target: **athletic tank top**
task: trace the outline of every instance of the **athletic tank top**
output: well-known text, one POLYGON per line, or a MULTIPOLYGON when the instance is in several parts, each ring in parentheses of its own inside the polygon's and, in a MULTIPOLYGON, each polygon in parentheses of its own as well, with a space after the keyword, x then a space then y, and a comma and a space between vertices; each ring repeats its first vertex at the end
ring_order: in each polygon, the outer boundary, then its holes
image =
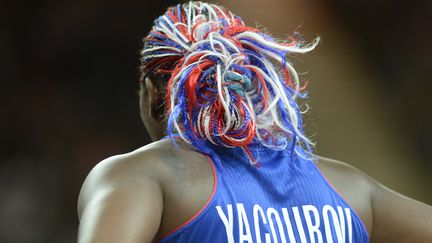
POLYGON ((178 242, 211 243, 227 242, 232 243, 270 243, 284 242, 299 243, 341 242, 358 243, 369 242, 367 230, 359 217, 346 201, 341 197, 319 171, 313 161, 293 155, 289 150, 276 151, 256 146, 251 149, 254 156, 261 164, 259 168, 251 165, 240 148, 228 149, 214 147, 211 154, 207 155, 214 173, 214 187, 213 192, 207 202, 194 216, 159 240, 163 243, 178 242))

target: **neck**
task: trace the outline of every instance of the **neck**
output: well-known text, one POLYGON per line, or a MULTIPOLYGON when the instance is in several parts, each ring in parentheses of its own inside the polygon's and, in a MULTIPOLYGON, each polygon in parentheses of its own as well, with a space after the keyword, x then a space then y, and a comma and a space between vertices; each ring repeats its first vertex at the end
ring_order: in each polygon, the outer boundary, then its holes
POLYGON ((147 131, 152 141, 157 141, 161 139, 165 136, 165 132, 162 130, 158 130, 152 129, 147 131))

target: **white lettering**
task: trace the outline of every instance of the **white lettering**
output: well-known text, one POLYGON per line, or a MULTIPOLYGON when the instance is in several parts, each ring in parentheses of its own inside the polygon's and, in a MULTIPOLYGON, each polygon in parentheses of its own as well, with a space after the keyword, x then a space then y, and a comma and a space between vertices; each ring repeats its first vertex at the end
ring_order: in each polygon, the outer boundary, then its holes
POLYGON ((248 204, 239 203, 235 204, 227 204, 223 206, 216 206, 217 213, 225 227, 228 243, 232 243, 236 242, 243 243, 284 243, 288 242, 293 243, 323 243, 324 241, 328 243, 353 243, 353 227, 352 208, 340 206, 325 205, 321 208, 311 205, 302 205, 301 208, 297 206, 277 209, 271 207, 265 208, 257 204, 253 205, 252 212, 245 210, 249 209, 248 204))
POLYGON ((304 217, 305 215, 306 225, 307 225, 311 243, 315 243, 317 239, 318 243, 322 243, 323 241, 322 235, 319 229, 320 225, 320 220, 318 211, 315 206, 311 205, 304 205, 303 207, 304 217), (313 214, 314 222, 313 224, 312 219, 310 212, 314 213, 313 214), (317 238, 316 240, 315 238, 315 234, 317 238))
POLYGON ((228 212, 228 219, 227 217, 220 206, 216 206, 217 211, 221 219, 225 226, 228 242, 229 243, 234 243, 233 228, 233 213, 232 206, 231 204, 227 204, 228 212))
POLYGON ((305 234, 304 229, 302 224, 302 220, 301 220, 299 211, 298 207, 294 207, 292 208, 295 220, 296 225, 300 236, 301 242, 302 243, 307 243, 305 234))
POLYGON ((324 225, 327 243, 333 243, 333 239, 332 232, 330 224, 329 214, 330 212, 331 216, 333 223, 338 243, 344 243, 342 236, 342 234, 338 216, 334 208, 329 205, 325 205, 322 210, 324 225))
MULTIPOLYGON (((259 223, 259 217, 258 213, 259 213, 262 220, 263 224, 267 224, 267 221, 263 210, 260 205, 255 204, 253 208, 253 215, 255 228, 255 232, 257 241, 257 243, 261 243, 261 235, 259 223)), ((266 243, 270 243, 271 241, 270 235, 269 233, 265 233, 265 241, 266 243)))
POLYGON ((352 221, 351 212, 349 208, 345 208, 345 211, 347 219, 348 234, 349 238, 349 243, 352 243, 352 221))
POLYGON ((237 206, 239 225, 239 233, 240 239, 239 237, 239 242, 242 243, 246 241, 252 243, 252 237, 248 220, 247 215, 245 211, 244 205, 238 202, 237 206), (244 234, 244 229, 246 230, 246 234, 244 234))
POLYGON ((337 208, 339 216, 340 225, 342 236, 343 242, 347 242, 345 241, 346 239, 346 235, 345 224, 345 220, 343 208, 340 206, 337 207, 337 208))
POLYGON ((275 230, 274 221, 272 220, 272 216, 273 214, 276 221, 278 227, 279 233, 281 240, 282 243, 286 242, 285 232, 284 231, 281 219, 279 215, 278 211, 273 208, 268 208, 267 211, 267 217, 268 217, 271 229, 271 231, 273 235, 274 242, 276 243, 278 242, 278 238, 275 230))
POLYGON ((283 217, 286 224, 288 234, 290 243, 296 243, 296 242, 292 226, 291 221, 290 221, 288 212, 287 208, 282 208, 283 217))

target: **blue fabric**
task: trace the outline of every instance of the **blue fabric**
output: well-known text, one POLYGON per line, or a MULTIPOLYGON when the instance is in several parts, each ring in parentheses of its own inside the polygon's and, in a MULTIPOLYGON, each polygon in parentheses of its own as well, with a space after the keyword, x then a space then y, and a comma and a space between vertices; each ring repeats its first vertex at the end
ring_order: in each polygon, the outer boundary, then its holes
POLYGON ((314 162, 294 155, 289 150, 275 151, 260 147, 250 148, 262 166, 260 168, 250 165, 240 148, 230 149, 212 147, 210 156, 217 175, 216 191, 209 203, 197 217, 171 234, 160 240, 160 242, 230 242, 295 242, 299 243, 320 242, 347 242, 358 243, 369 242, 367 230, 355 212, 333 188, 319 171, 314 162))

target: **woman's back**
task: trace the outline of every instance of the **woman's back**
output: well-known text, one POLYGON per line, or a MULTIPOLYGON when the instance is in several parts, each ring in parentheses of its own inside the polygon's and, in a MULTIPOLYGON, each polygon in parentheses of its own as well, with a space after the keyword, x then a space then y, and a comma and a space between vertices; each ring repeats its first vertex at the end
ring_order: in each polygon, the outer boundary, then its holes
POLYGON ((250 164, 242 152, 237 149, 228 150, 212 147, 214 153, 207 155, 209 161, 212 168, 214 181, 213 190, 205 204, 191 217, 162 237, 161 242, 263 242, 270 238, 272 242, 337 242, 368 242, 367 230, 355 212, 327 182, 312 161, 293 155, 289 150, 275 151, 262 147, 250 148, 262 165, 258 168, 250 164))
MULTIPOLYGON (((81 222, 79 242, 134 242, 147 242, 160 240, 167 236, 166 241, 192 236, 177 229, 183 225, 188 225, 193 229, 200 221, 205 227, 206 219, 202 215, 202 210, 209 210, 212 201, 216 196, 214 175, 217 163, 210 163, 206 156, 193 150, 189 145, 179 142, 180 149, 174 147, 168 139, 150 144, 130 153, 109 158, 98 164, 87 177, 80 195, 78 210, 81 222)), ((430 206, 411 200, 389 190, 355 169, 343 163, 319 157, 318 167, 352 207, 351 216, 353 231, 353 242, 364 242, 367 233, 355 214, 358 213, 371 237, 372 242, 429 242, 432 236, 429 225, 431 210, 430 206), (360 234, 360 241, 356 241, 356 234, 360 234)), ((284 227, 286 240, 290 243, 287 221, 283 219, 283 212, 287 209, 289 216, 294 216, 290 221, 292 226, 296 224, 294 213, 296 206, 305 225, 303 228, 307 242, 310 238, 309 226, 304 217, 304 205, 291 205, 275 209, 278 213, 284 227)), ((218 217, 211 218, 224 231, 214 232, 207 228, 202 229, 196 236, 200 237, 216 233, 223 240, 209 242, 229 242, 224 223, 218 212, 218 217)), ((233 227, 239 227, 238 218, 234 219, 234 214, 238 212, 237 201, 235 207, 231 202, 224 201, 225 205, 219 210, 228 218, 228 222, 233 222, 233 227), (229 221, 230 207, 232 207, 233 219, 229 221)), ((329 204, 338 213, 339 207, 349 208, 330 187, 325 186, 315 197, 330 195, 342 204, 338 205, 330 198, 329 204)), ((256 238, 254 220, 248 220, 252 236, 256 238)), ((324 242, 328 242, 325 227, 319 230, 324 242)), ((316 168, 313 164, 303 161, 303 168, 316 168)), ((265 215, 266 221, 269 208, 259 205, 265 215)), ((317 173, 309 175, 320 181, 324 178, 317 173)), ((293 227, 293 235, 299 238, 299 228, 293 227)), ((239 242, 240 232, 236 233, 233 228, 235 242, 239 242)), ((317 206, 316 208, 321 218, 324 207, 317 206)), ((344 209, 345 229, 348 225, 347 214, 344 209)), ((231 185, 218 187, 230 191, 231 185)), ((250 214, 249 207, 244 205, 246 214, 250 214)), ((316 210, 311 207, 306 207, 308 213, 316 210)), ((268 224, 262 235, 263 241, 268 228, 268 224)), ((190 237, 190 242, 202 242, 190 237)), ((320 239, 315 230, 316 243, 320 239)), ((325 221, 323 217, 320 221, 320 228, 325 221)), ((305 195, 313 196, 311 192, 305 191, 305 195)), ((330 216, 333 212, 331 208, 327 207, 330 216)), ((336 233, 333 242, 338 242, 336 233)), ((237 172, 228 177, 233 179, 237 172)), ((290 202, 291 195, 285 195, 290 202)), ((345 237, 350 236, 349 232, 345 232, 345 237)), ((255 170, 267 169, 251 167, 255 170)), ((345 242, 349 242, 349 238, 345 238, 345 242)), ((232 191, 242 191, 237 188, 232 191)), ((275 230, 280 230, 275 224, 275 230)), ((223 176, 224 171, 217 177, 223 176)), ((295 242, 302 242, 301 238, 295 242)), ((300 188, 294 190, 301 192, 300 188)), ((339 217, 340 226, 342 221, 339 217)), ((244 184, 241 189, 246 188, 244 184)), ((316 222, 312 220, 309 224, 316 222)), ((232 198, 236 198, 234 193, 232 198)))
POLYGON ((259 29, 246 26, 240 17, 220 6, 201 2, 191 2, 171 7, 155 21, 154 27, 145 38, 142 54, 140 102, 141 117, 154 143, 130 153, 109 158, 97 165, 88 176, 81 190, 78 207, 80 220, 79 243, 121 242, 132 243, 155 241, 173 242, 368 242, 368 231, 372 239, 381 242, 428 242, 432 237, 432 213, 430 207, 402 196, 389 190, 352 167, 315 156, 313 152, 313 142, 304 134, 302 120, 302 106, 297 103, 297 98, 306 98, 305 88, 287 56, 311 51, 318 43, 319 38, 308 44, 296 36, 284 41, 277 40, 259 29), (320 168, 341 194, 337 193, 317 169, 320 168), (159 140, 167 134, 172 140, 159 140))

